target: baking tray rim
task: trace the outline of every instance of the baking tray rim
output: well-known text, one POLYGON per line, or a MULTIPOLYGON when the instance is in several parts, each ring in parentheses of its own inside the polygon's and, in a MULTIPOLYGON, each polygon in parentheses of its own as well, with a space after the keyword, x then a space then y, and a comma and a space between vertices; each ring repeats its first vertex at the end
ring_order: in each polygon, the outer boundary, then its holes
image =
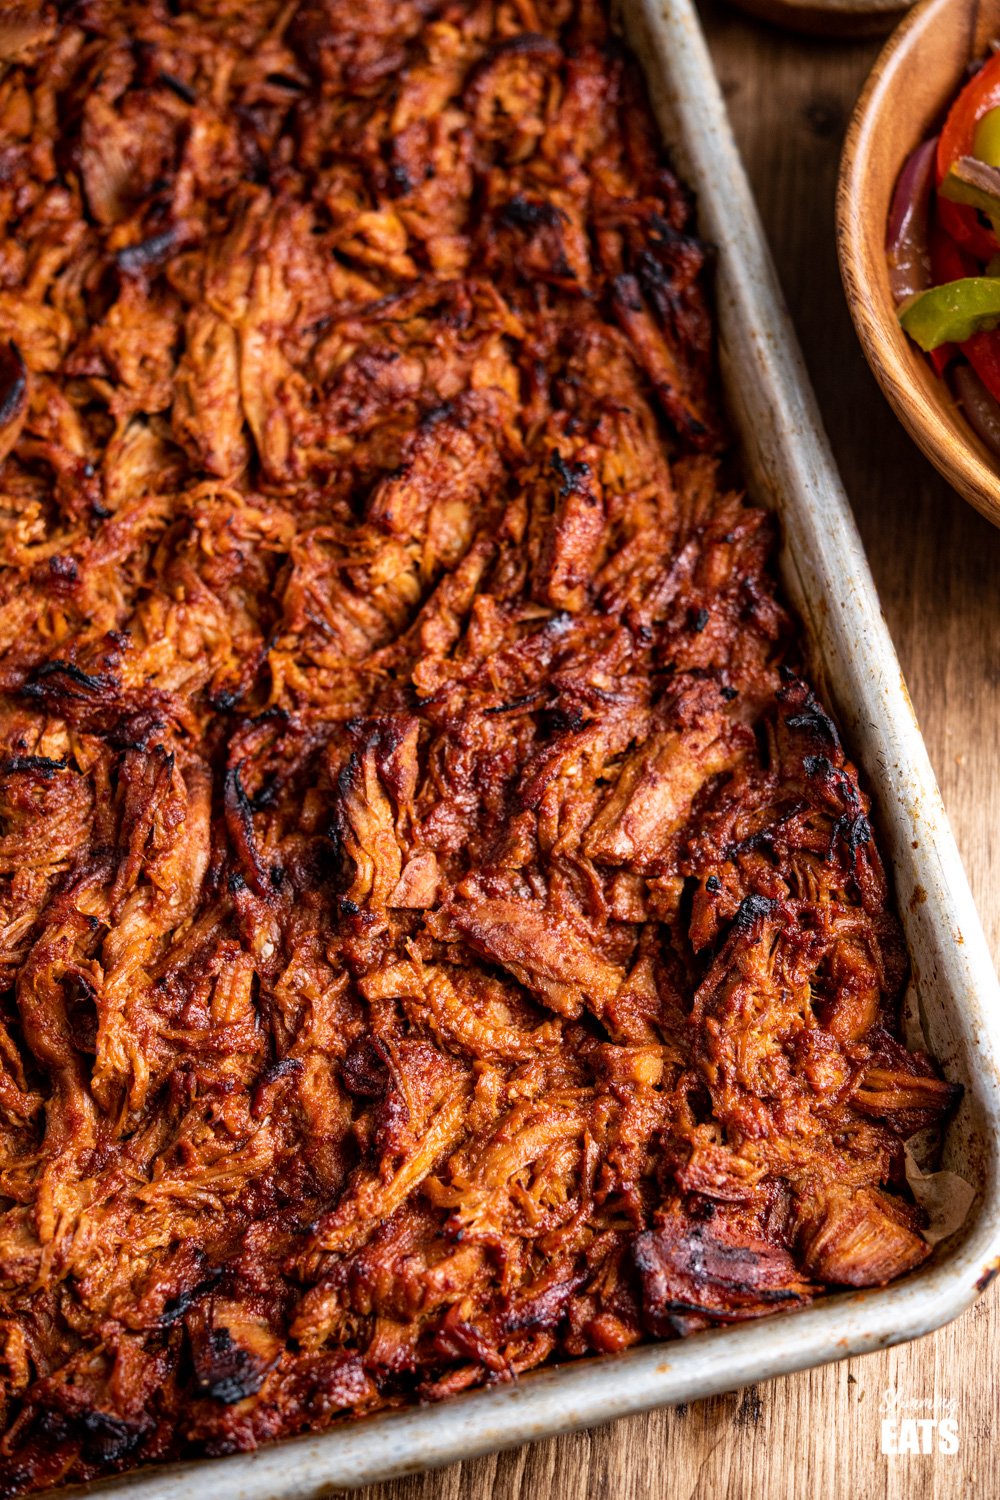
POLYGON ((433 1468, 595 1426, 658 1407, 692 1401, 886 1347, 931 1332, 962 1312, 978 1294, 975 1278, 983 1279, 981 1250, 989 1254, 996 1238, 977 1233, 966 1247, 960 1274, 948 1263, 884 1289, 831 1296, 805 1310, 782 1314, 729 1329, 716 1329, 674 1342, 644 1345, 621 1355, 601 1356, 537 1370, 512 1384, 469 1392, 439 1404, 359 1418, 323 1432, 268 1445, 252 1453, 159 1466, 116 1477, 48 1492, 53 1498, 98 1494, 113 1500, 190 1500, 194 1483, 202 1500, 301 1500, 433 1468))
MULTIPOLYGON (((647 74, 657 111, 673 114, 680 134, 668 139, 698 197, 700 229, 719 253, 718 301, 725 376, 727 334, 731 359, 753 358, 774 417, 771 453, 745 410, 735 412, 748 470, 780 503, 792 592, 814 647, 829 652, 832 632, 855 629, 859 666, 871 670, 876 686, 860 685, 859 714, 881 708, 884 719, 855 719, 854 740, 873 738, 879 776, 861 755, 870 782, 888 781, 898 797, 895 821, 921 830, 910 860, 921 881, 920 919, 951 967, 944 985, 961 1021, 966 1058, 974 1064, 982 1134, 981 1186, 968 1231, 923 1268, 889 1287, 826 1296, 804 1309, 605 1356, 546 1367, 508 1385, 472 1391, 439 1404, 378 1414, 227 1458, 198 1459, 48 1492, 53 1496, 98 1493, 138 1500, 186 1500, 196 1482, 203 1500, 286 1500, 352 1487, 601 1423, 658 1406, 692 1400, 919 1337, 953 1319, 976 1298, 1000 1266, 1000 988, 881 611, 850 507, 834 465, 691 0, 619 0, 627 31, 647 74), (810 580, 839 577, 841 588, 818 595, 810 580)), ((911 942, 903 889, 896 891, 911 942)))

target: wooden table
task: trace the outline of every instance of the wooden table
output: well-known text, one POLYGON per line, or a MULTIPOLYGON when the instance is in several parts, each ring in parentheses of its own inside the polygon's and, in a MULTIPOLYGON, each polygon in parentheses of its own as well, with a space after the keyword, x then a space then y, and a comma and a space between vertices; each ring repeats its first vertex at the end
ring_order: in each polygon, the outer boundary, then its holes
MULTIPOLYGON (((995 958, 1000 954, 1000 534, 952 493, 906 438, 864 364, 843 301, 835 260, 833 202, 840 143, 850 111, 879 43, 809 41, 785 35, 711 0, 703 0, 703 18, 732 118, 811 374, 995 958)), ((668 1500, 796 1500, 800 1497, 909 1500, 1000 1496, 1000 1281, 952 1326, 917 1343, 773 1382, 676 1410, 664 1411, 362 1491, 366 1500, 585 1500, 668 1500), (885 1391, 894 1389, 917 1417, 951 1400, 958 1420, 958 1454, 883 1456, 879 1447, 885 1391)))

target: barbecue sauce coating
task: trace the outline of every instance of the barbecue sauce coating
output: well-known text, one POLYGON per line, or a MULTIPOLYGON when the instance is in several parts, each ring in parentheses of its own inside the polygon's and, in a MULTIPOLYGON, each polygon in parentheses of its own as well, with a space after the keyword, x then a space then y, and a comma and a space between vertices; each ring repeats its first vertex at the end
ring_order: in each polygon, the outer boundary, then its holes
POLYGON ((0 1494, 180 1456, 230 1453, 355 1414, 510 1379, 531 1367, 800 1306, 828 1287, 884 1284, 929 1254, 903 1175, 903 1139, 947 1110, 956 1091, 898 1040, 905 955, 857 775, 802 671, 796 628, 776 594, 771 519, 722 482, 703 249, 693 236, 691 202, 665 161, 638 77, 594 0, 72 0, 4 6, 0 34, 0 1100, 0 1494))

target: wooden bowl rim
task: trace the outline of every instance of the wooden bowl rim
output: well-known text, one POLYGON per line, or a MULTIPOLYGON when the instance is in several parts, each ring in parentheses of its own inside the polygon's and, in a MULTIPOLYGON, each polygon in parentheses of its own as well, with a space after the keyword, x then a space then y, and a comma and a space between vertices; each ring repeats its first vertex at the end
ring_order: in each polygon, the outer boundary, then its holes
MULTIPOLYGON (((915 398, 911 345, 896 320, 884 317, 875 289, 876 268, 869 263, 860 232, 865 197, 868 157, 879 114, 893 95, 895 67, 901 55, 917 42, 930 16, 957 0, 920 0, 885 42, 852 112, 842 152, 836 196, 836 234, 839 265, 849 310, 865 356, 885 396, 908 433, 952 486, 994 524, 1000 525, 1000 472, 984 457, 988 451, 960 412, 943 380, 942 399, 921 410, 915 398)), ((950 91, 941 97, 942 111, 951 97, 950 91)), ((969 10, 974 13, 978 0, 972 0, 969 10)), ((877 271, 886 275, 884 261, 877 271)))

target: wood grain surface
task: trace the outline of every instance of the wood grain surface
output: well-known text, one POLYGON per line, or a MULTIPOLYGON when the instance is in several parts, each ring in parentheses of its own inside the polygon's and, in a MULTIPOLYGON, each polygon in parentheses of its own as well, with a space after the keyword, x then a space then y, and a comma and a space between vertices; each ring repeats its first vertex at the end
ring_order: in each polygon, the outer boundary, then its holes
MULTIPOLYGON (((994 955, 1000 958, 1000 533, 949 490, 904 434, 863 362, 842 298, 834 253, 833 205, 839 147, 850 109, 878 49, 878 42, 805 40, 781 33, 710 0, 703 0, 703 18, 737 135, 838 460, 855 509, 882 599, 994 955)), ((948 1328, 913 1344, 697 1403, 362 1490, 364 1500, 642 1500, 650 1497, 691 1500, 831 1500, 950 1500, 954 1497, 1000 1498, 1000 1279, 978 1304, 948 1328), (916 1417, 945 1413, 950 1403, 958 1425, 958 1454, 881 1454, 880 1426, 886 1391, 895 1393, 916 1417)))

